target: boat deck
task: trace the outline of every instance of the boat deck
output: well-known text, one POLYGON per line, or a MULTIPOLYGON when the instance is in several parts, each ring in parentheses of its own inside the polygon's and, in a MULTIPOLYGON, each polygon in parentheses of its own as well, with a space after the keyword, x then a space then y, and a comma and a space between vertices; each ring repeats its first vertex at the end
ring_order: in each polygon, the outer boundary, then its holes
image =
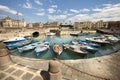
POLYGON ((65 44, 64 47, 65 48, 74 52, 81 54, 87 54, 87 52, 83 51, 82 51, 80 47, 82 46, 78 44, 79 45, 73 45, 65 44))

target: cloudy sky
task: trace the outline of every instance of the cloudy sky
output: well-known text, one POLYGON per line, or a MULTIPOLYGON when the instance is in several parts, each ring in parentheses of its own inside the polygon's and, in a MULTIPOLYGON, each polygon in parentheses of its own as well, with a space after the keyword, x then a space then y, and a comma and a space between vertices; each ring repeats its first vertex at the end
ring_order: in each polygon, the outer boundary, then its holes
POLYGON ((56 21, 65 22, 86 21, 95 21, 102 20, 107 21, 120 20, 120 0, 0 0, 0 19, 5 17, 8 16, 9 16, 15 19, 18 19, 18 16, 15 14, 18 14, 20 19, 24 18, 28 23, 31 22, 51 22, 56 21))

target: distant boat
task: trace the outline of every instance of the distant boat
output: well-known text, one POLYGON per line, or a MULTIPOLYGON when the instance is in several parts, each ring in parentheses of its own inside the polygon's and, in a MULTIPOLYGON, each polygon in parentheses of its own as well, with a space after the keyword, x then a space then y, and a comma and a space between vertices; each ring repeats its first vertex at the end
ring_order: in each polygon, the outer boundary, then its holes
POLYGON ((57 33, 49 32, 45 34, 47 35, 45 36, 53 36, 57 33))
POLYGON ((35 48, 35 53, 37 56, 41 54, 48 49, 49 49, 50 43, 48 42, 44 42, 40 44, 35 48))
POLYGON ((78 36, 78 33, 72 33, 69 35, 74 36, 78 36))
POLYGON ((83 55, 87 55, 89 53, 86 51, 81 49, 81 46, 83 45, 75 45, 65 44, 63 45, 64 49, 67 49, 71 51, 79 54, 83 56, 83 55))
POLYGON ((24 41, 18 42, 11 44, 6 45, 8 49, 14 49, 15 48, 24 46, 31 43, 33 41, 31 40, 26 40, 24 41))
POLYGON ((59 44, 55 44, 53 47, 53 51, 59 55, 61 54, 63 50, 61 46, 59 44))

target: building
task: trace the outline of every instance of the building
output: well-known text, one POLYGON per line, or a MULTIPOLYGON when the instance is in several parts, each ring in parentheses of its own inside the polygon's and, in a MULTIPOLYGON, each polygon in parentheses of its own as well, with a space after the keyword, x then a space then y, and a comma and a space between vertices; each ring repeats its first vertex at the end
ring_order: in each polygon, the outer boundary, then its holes
POLYGON ((108 29, 110 29, 112 31, 120 31, 120 21, 109 21, 108 24, 108 29))
POLYGON ((8 16, 9 17, 5 17, 5 18, 0 20, 0 27, 5 28, 17 28, 17 27, 21 28, 26 27, 26 23, 24 19, 20 20, 16 20, 11 18, 8 16))
POLYGON ((76 22, 74 23, 74 27, 78 29, 91 29, 92 25, 92 22, 88 21, 86 22, 76 22))
POLYGON ((43 25, 44 28, 53 27, 59 27, 61 23, 59 22, 48 22, 44 24, 43 25))
POLYGON ((87 21, 85 22, 76 22, 74 23, 74 27, 77 29, 94 29, 107 28, 108 26, 108 22, 103 22, 101 19, 100 21, 94 22, 87 21))
POLYGON ((27 24, 27 26, 25 27, 30 28, 43 28, 43 23, 39 22, 35 22, 37 23, 31 23, 27 24))
POLYGON ((106 28, 108 27, 108 22, 105 22, 102 20, 95 22, 92 26, 93 29, 97 29, 106 28))

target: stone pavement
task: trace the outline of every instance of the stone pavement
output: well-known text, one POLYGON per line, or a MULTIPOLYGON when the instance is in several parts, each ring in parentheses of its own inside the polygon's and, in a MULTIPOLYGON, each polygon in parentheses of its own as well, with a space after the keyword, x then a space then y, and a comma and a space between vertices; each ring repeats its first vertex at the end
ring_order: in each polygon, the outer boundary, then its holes
MULTIPOLYGON (((108 55, 101 57, 94 58, 88 59, 70 60, 58 60, 58 61, 61 65, 62 79, 65 80, 120 80, 120 51, 117 52, 110 55, 108 55)), ((41 72, 44 71, 44 72, 48 70, 48 64, 49 60, 35 60, 23 58, 15 56, 13 58, 13 56, 11 57, 14 63, 10 64, 9 66, 3 67, 0 68, 0 80, 43 80, 43 77, 47 77, 46 75, 42 76, 44 75, 41 76, 41 72), (24 63, 22 62, 25 61, 24 63), (23 65, 18 65, 21 64, 23 65)), ((45 79, 48 80, 50 79, 45 79)))
POLYGON ((1 67, 0 70, 0 80, 43 80, 41 76, 40 75, 40 70, 36 70, 28 68, 24 66, 16 64, 12 64, 10 65, 5 67, 1 67))

